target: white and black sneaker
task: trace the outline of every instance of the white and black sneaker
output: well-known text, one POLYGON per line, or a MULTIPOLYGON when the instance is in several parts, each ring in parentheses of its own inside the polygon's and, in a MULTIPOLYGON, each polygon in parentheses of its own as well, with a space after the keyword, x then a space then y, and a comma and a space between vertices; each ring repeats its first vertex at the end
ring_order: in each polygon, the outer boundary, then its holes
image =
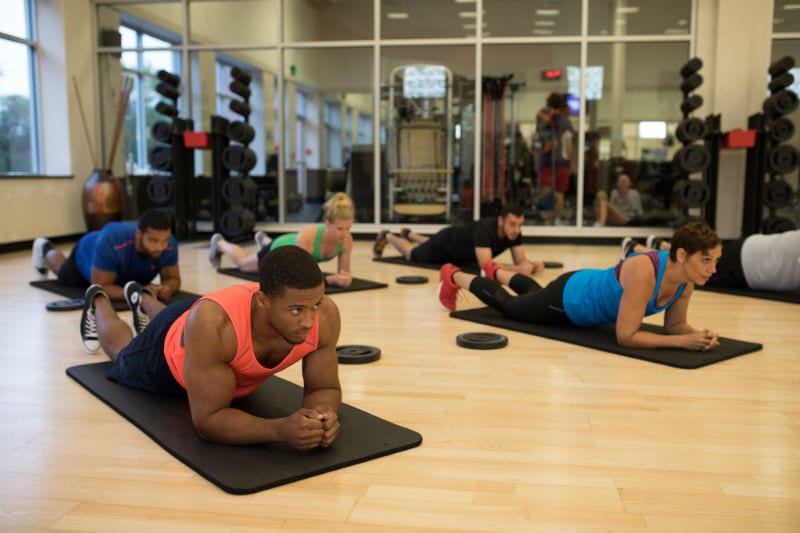
POLYGON ((150 321, 149 318, 143 310, 141 304, 144 290, 138 282, 134 281, 128 281, 124 287, 124 297, 132 313, 132 323, 134 329, 138 335, 146 328, 150 321))
POLYGON ((621 244, 620 261, 624 260, 627 256, 633 253, 635 247, 638 243, 631 237, 625 237, 621 244))
POLYGON ((219 269, 221 265, 221 259, 222 253, 218 251, 217 246, 218 242, 223 239, 223 235, 220 233, 214 233, 210 240, 210 246, 208 258, 211 265, 214 269, 219 269))
POLYGON ((93 303, 95 298, 99 296, 108 297, 100 285, 94 284, 88 287, 85 293, 82 313, 80 321, 80 330, 81 340, 86 351, 90 353, 96 353, 100 348, 96 319, 96 314, 93 303))
POLYGON ((47 249, 52 247, 52 245, 48 239, 42 237, 38 237, 33 241, 32 252, 32 265, 33 269, 43 276, 47 276, 48 269, 46 261, 46 255, 47 249))

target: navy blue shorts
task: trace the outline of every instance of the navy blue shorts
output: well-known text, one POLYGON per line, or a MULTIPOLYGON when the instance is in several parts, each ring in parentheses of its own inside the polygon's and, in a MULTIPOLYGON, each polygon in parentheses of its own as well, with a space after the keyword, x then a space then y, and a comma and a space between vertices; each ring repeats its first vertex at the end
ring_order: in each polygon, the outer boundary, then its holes
POLYGON ((129 344, 120 351, 112 367, 106 374, 107 378, 123 385, 150 392, 171 395, 185 395, 186 391, 175 379, 167 363, 164 351, 164 345, 169 328, 200 297, 194 297, 177 301, 164 308, 139 335, 135 336, 129 344))
POLYGON ((80 287, 87 287, 90 285, 83 276, 78 268, 76 259, 77 255, 76 253, 77 245, 76 244, 61 266, 57 275, 59 283, 67 286, 80 287))

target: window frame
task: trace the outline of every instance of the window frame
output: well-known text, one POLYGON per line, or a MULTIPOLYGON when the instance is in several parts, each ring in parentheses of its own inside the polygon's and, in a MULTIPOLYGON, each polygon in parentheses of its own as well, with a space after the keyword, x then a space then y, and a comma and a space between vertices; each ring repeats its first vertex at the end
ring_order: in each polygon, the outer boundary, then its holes
POLYGON ((43 167, 42 152, 41 120, 40 105, 40 93, 38 51, 40 47, 36 30, 36 11, 35 0, 22 0, 25 12, 25 32, 26 38, 0 32, 0 40, 11 43, 21 44, 27 48, 27 58, 29 97, 28 103, 30 126, 28 145, 30 149, 30 171, 22 171, 0 172, 0 178, 11 178, 28 177, 40 175, 43 167))

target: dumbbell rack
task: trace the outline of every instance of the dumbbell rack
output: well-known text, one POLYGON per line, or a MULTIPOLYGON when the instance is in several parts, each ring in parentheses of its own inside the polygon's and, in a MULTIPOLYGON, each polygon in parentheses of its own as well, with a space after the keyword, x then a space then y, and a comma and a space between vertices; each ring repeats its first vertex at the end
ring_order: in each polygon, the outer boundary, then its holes
POLYGON ((771 77, 769 85, 770 95, 763 103, 762 112, 749 116, 748 127, 756 132, 755 144, 747 153, 744 206, 742 228, 742 236, 758 233, 778 233, 797 228, 795 222, 778 214, 778 210, 791 204, 795 192, 783 176, 796 171, 800 163, 800 156, 793 146, 785 143, 794 135, 794 123, 786 116, 798 109, 798 96, 787 88, 795 81, 789 71, 796 64, 792 57, 786 56, 771 64, 768 71, 771 77), (764 217, 765 209, 769 214, 764 217))

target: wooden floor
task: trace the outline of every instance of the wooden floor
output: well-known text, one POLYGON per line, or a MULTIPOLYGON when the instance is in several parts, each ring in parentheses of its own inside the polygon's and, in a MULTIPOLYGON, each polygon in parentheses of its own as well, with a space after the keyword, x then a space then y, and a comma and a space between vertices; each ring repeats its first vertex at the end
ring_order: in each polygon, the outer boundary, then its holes
MULTIPOLYGON (((70 365, 104 360, 104 356, 85 354, 78 338, 79 312, 47 312, 43 306, 59 296, 27 286, 33 275, 28 252, 0 255, 2 366, 0 374, 0 531, 161 532, 593 532, 800 532, 800 305, 707 293, 696 293, 689 315, 693 325, 713 328, 725 336, 763 343, 765 350, 695 370, 682 370, 453 319, 439 305, 435 296, 438 272, 371 262, 371 241, 356 242, 354 276, 389 283, 389 288, 333 296, 344 317, 340 343, 380 346, 383 358, 371 364, 340 366, 345 402, 423 434, 422 446, 248 496, 229 495, 196 474, 64 374, 70 365), (484 351, 459 348, 454 337, 469 331, 494 331, 510 337, 505 349, 484 351), (426 285, 399 285, 393 280, 403 274, 430 275, 426 285)), ((181 244, 180 255, 185 291, 205 292, 238 282, 209 268, 206 241, 181 244)), ((527 245, 529 257, 563 262, 566 269, 611 265, 619 251, 611 246, 527 245)), ((563 271, 550 269, 537 277, 546 282, 563 271)), ((299 383, 297 367, 282 376, 299 383)), ((463 306, 478 306, 477 300, 464 297, 463 306)))

